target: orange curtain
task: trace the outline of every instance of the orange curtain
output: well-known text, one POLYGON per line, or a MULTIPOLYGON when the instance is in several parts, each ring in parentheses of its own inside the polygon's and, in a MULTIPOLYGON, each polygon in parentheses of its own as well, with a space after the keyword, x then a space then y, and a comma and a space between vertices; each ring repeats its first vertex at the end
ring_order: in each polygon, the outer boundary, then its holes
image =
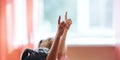
POLYGON ((26 4, 27 8, 27 25, 28 37, 28 47, 33 47, 32 42, 31 44, 30 39, 32 34, 33 28, 33 0, 27 0, 27 6, 26 4))
POLYGON ((6 18, 5 5, 6 7, 6 0, 0 0, 0 60, 6 60, 7 54, 7 49, 8 51, 7 46, 8 48, 7 43, 7 31, 6 18))
POLYGON ((13 37, 14 39, 14 29, 15 31, 14 26, 15 22, 14 17, 15 19, 14 15, 15 11, 14 13, 14 7, 15 9, 14 4, 14 0, 0 0, 0 60, 20 60, 20 56, 24 48, 25 49, 27 47, 29 48, 33 48, 33 44, 31 43, 30 42, 31 35, 33 27, 32 29, 32 19, 33 15, 32 17, 33 13, 32 15, 33 11, 32 13, 33 9, 32 0, 26 0, 26 8, 27 6, 26 10, 27 18, 26 16, 27 20, 26 19, 27 23, 25 24, 27 24, 27 28, 25 29, 27 29, 28 43, 27 45, 21 45, 17 48, 12 48, 14 47, 9 48, 9 46, 8 42, 11 43, 8 41, 8 38, 10 33, 10 37, 9 41, 10 39, 12 43, 10 44, 13 44, 14 46, 13 41, 14 43, 13 37), (11 20, 10 24, 11 22, 11 28, 10 26, 11 30, 11 31, 8 32, 7 18, 6 11, 6 6, 9 2, 11 5, 11 20), (9 50, 12 50, 10 53, 9 50))

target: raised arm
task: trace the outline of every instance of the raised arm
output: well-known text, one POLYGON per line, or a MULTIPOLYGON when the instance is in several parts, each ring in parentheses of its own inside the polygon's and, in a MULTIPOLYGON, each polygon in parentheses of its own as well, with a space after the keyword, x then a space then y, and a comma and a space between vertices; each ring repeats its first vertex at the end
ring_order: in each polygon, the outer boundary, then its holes
POLYGON ((59 15, 58 22, 58 28, 55 38, 55 40, 52 45, 49 53, 46 59, 47 60, 56 60, 58 55, 58 47, 59 49, 60 38, 64 31, 65 22, 60 22, 61 18, 59 15))
POLYGON ((67 19, 67 11, 65 14, 65 20, 66 26, 62 35, 60 39, 60 45, 59 46, 61 47, 59 47, 58 60, 61 60, 61 57, 66 57, 66 52, 67 48, 66 48, 65 44, 67 33, 72 23, 71 19, 67 19))

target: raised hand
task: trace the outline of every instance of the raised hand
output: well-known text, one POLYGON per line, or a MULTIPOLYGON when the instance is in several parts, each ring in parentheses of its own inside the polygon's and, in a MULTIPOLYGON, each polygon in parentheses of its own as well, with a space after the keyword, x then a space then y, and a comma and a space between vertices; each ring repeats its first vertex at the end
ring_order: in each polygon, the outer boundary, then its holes
POLYGON ((58 21, 58 33, 60 37, 62 35, 66 25, 64 21, 61 22, 61 16, 59 16, 58 21))
POLYGON ((65 14, 65 18, 66 28, 68 31, 72 23, 71 19, 67 19, 67 11, 65 14))

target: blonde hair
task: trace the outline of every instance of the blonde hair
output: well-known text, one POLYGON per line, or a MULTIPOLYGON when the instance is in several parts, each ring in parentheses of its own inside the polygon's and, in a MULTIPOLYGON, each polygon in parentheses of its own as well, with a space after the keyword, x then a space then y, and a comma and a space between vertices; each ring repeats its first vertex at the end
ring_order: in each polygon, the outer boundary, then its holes
POLYGON ((40 40, 38 46, 38 48, 43 47, 49 48, 50 49, 52 45, 54 39, 50 37, 50 38, 45 39, 47 40, 40 40))

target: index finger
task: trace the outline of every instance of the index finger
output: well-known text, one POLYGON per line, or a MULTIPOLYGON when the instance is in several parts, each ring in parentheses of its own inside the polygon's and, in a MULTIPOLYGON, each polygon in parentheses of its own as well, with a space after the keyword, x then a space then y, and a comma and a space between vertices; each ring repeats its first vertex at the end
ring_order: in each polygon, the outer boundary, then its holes
POLYGON ((67 20, 67 10, 65 13, 65 20, 67 20))
POLYGON ((58 24, 60 24, 61 16, 59 16, 58 19, 58 24))

